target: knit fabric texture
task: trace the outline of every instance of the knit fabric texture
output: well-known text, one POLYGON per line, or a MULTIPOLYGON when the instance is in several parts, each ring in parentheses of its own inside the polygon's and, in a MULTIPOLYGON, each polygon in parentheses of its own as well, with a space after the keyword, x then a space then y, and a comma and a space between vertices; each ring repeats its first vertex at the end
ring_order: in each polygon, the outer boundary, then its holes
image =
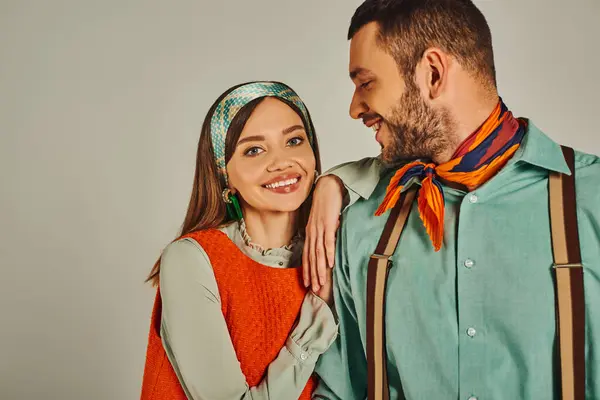
MULTIPOLYGON (((249 258, 222 232, 217 230, 206 230, 192 233, 184 236, 197 241, 207 254, 211 262, 219 290, 222 310, 240 366, 249 386, 257 386, 265 376, 269 365, 278 355, 285 343, 297 318, 307 290, 302 286, 301 268, 274 268, 263 265, 249 258)), ((142 393, 142 400, 186 399, 172 367, 168 361, 160 337, 160 293, 157 292, 149 337, 148 350, 142 393)), ((299 399, 309 400, 316 383, 314 375, 307 384, 299 399)))

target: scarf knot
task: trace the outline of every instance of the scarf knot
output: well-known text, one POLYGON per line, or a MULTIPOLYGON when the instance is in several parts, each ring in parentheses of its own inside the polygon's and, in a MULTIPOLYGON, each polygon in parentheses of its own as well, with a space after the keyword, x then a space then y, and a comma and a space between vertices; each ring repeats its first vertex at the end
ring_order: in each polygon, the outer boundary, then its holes
POLYGON ((439 178, 465 186, 470 190, 477 188, 496 174, 514 154, 519 147, 526 130, 526 121, 522 119, 516 119, 500 99, 494 110, 485 122, 461 144, 451 160, 442 164, 426 163, 419 160, 408 163, 399 169, 390 180, 383 200, 374 214, 378 217, 395 206, 405 185, 415 178, 420 180, 421 186, 418 192, 418 208, 420 217, 436 251, 440 250, 443 242, 445 201, 442 187, 439 178))

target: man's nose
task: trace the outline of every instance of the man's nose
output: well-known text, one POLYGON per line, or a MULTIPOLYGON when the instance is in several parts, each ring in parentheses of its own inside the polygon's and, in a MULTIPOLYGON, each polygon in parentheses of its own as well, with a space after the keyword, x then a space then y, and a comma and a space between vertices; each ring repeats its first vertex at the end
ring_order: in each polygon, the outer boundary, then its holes
POLYGON ((361 115, 367 112, 368 108, 364 102, 357 93, 356 91, 355 91, 352 98, 349 111, 350 115, 353 119, 357 119, 361 118, 361 115))

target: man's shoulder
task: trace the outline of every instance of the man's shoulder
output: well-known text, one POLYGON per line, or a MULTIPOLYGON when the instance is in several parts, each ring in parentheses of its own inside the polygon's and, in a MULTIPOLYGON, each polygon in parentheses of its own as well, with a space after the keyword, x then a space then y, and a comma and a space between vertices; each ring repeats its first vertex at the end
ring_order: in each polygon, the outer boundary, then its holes
POLYGON ((377 231, 381 230, 383 225, 387 219, 384 215, 376 217, 375 213, 380 204, 384 200, 386 189, 394 172, 385 171, 375 185, 372 191, 368 197, 360 197, 352 204, 345 209, 342 215, 342 223, 341 228, 351 232, 351 236, 361 237, 373 231, 377 231))
POLYGON ((345 162, 335 165, 327 170, 326 170, 324 174, 329 174, 338 172, 340 170, 344 170, 350 166, 354 169, 358 170, 363 169, 367 169, 373 167, 380 168, 382 164, 381 160, 381 156, 370 156, 359 159, 345 162))
POLYGON ((594 190, 600 193, 600 157, 595 155, 579 151, 575 151, 575 173, 577 189, 594 190))
POLYGON ((360 210, 367 208, 372 208, 376 209, 378 205, 383 199, 385 195, 386 189, 395 171, 391 169, 381 166, 377 172, 378 176, 373 176, 371 181, 369 182, 370 186, 368 193, 361 197, 353 204, 348 207, 347 211, 350 213, 360 213, 360 210))
POLYGON ((580 170, 590 168, 590 172, 598 174, 600 177, 600 157, 596 155, 583 152, 578 150, 574 150, 575 156, 575 163, 576 173, 580 170))
POLYGON ((600 157, 580 151, 575 151, 575 174, 576 184, 577 202, 579 207, 594 213, 600 217, 600 157))

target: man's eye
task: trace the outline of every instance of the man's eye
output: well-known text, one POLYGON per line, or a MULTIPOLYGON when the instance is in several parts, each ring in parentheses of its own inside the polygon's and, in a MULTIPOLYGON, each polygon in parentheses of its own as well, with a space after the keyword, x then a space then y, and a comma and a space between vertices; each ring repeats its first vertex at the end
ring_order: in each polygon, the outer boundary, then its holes
POLYGON ((256 156, 264 151, 261 148, 257 147, 252 147, 248 149, 244 152, 245 157, 246 156, 256 156))
POLYGON ((364 89, 368 89, 373 81, 371 80, 369 81, 364 83, 359 86, 364 89))

